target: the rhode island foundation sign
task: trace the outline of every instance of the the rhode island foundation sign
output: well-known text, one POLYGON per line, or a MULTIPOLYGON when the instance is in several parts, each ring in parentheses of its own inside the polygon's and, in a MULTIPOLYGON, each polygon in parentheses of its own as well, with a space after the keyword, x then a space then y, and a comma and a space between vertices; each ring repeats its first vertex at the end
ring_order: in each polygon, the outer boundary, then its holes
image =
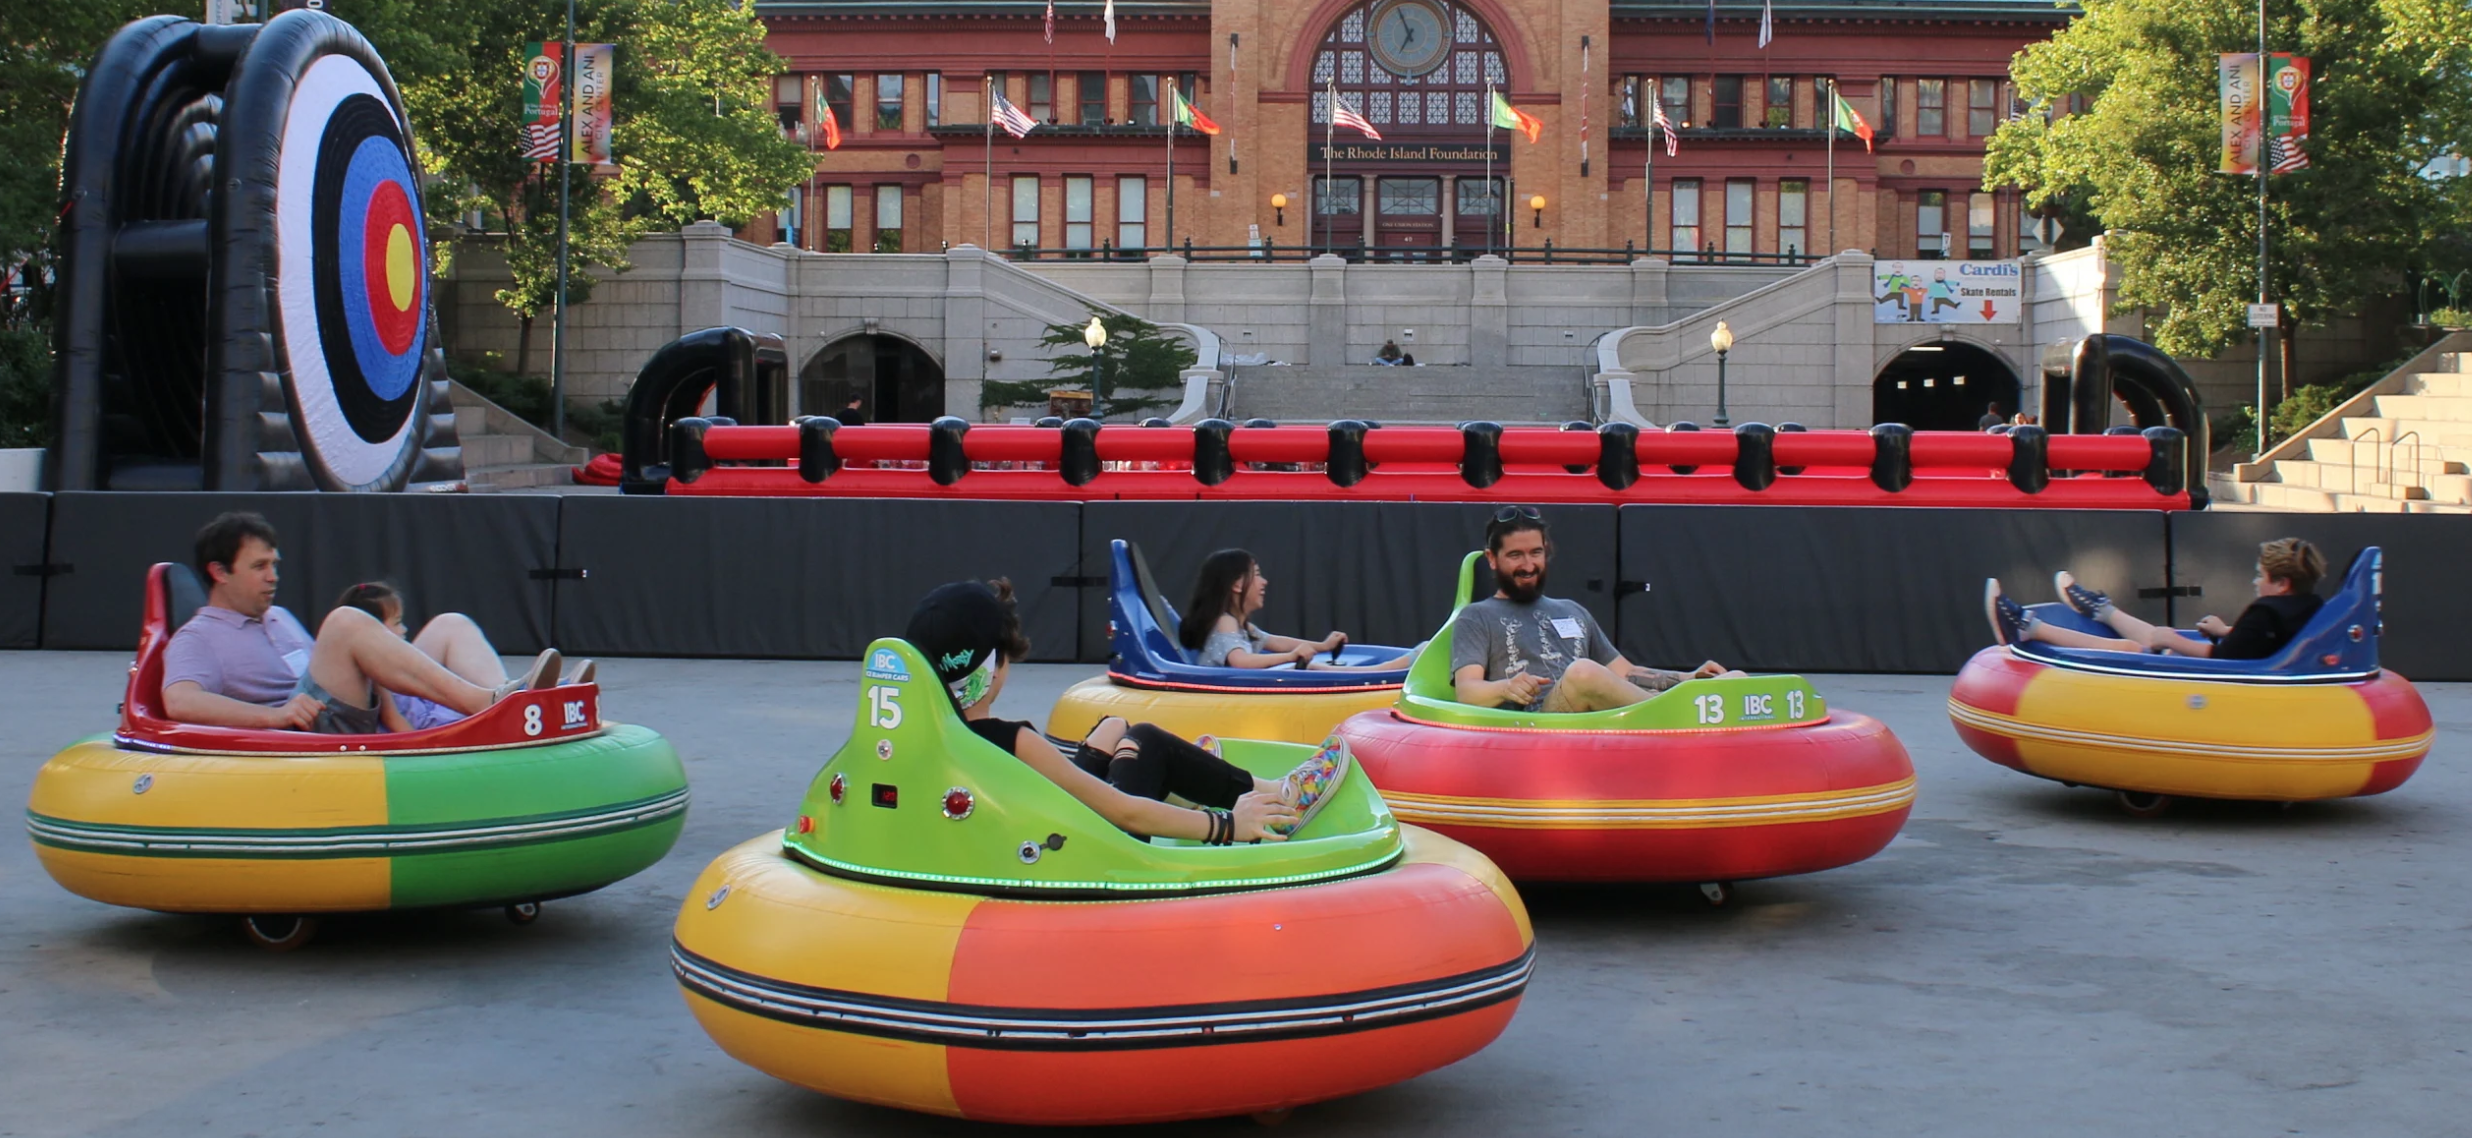
POLYGON ((1874 262, 1874 323, 2016 324, 2020 322, 2022 269, 2018 261, 1916 261, 1882 260, 1874 262))
POLYGON ((1423 164, 1430 163, 1484 163, 1491 156, 1492 160, 1506 169, 1510 160, 1509 147, 1505 141, 1489 145, 1482 143, 1453 143, 1340 141, 1327 146, 1314 139, 1308 146, 1310 162, 1423 164))

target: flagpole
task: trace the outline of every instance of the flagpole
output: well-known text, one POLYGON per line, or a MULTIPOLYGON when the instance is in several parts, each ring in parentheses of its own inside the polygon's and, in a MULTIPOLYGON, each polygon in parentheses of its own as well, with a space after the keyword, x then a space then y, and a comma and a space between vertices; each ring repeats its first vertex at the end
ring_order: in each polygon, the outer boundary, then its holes
MULTIPOLYGON (((1653 200, 1654 194, 1654 183, 1653 179, 1654 157, 1661 129, 1654 122, 1654 115, 1652 111, 1650 127, 1647 133, 1646 157, 1643 168, 1643 179, 1645 183, 1644 202, 1645 233, 1642 248, 1651 251, 1655 249, 1653 200)), ((1611 142, 1609 137, 1609 159, 1611 151, 1611 142)))
POLYGON ((1330 252, 1335 240, 1333 228, 1335 208, 1330 199, 1331 187, 1332 153, 1335 142, 1335 126, 1338 95, 1334 78, 1328 88, 1328 113, 1326 117, 1326 136, 1324 153, 1325 167, 1321 196, 1315 207, 1321 211, 1324 218, 1325 242, 1325 252, 1330 252))
POLYGON ((985 136, 985 160, 983 222, 983 249, 992 253, 992 140, 994 121, 995 76, 986 73, 983 77, 983 105, 986 119, 985 136))
POLYGON ((1173 76, 1168 76, 1168 84, 1173 102, 1166 126, 1167 149, 1166 164, 1166 248, 1171 253, 1176 249, 1175 230, 1175 188, 1173 162, 1177 115, 1181 112, 1183 105, 1181 93, 1173 76))
MULTIPOLYGON (((2253 99, 2258 130, 2256 161, 2258 304, 2269 303, 2267 181, 2270 159, 2267 135, 2271 120, 2271 97, 2267 91, 2271 69, 2266 40, 2266 0, 2257 0, 2257 33, 2256 82, 2253 99)), ((2269 391, 2269 368, 2267 352, 2267 329, 2260 327, 2255 330, 2257 361, 2257 400, 2255 413, 2257 454, 2260 459, 2270 447, 2268 407, 2269 391)))
POLYGON ((560 183, 557 234, 557 273, 553 335, 552 416, 551 434, 563 443, 564 412, 563 383, 567 363, 563 349, 570 266, 569 243, 571 167, 573 159, 573 128, 575 32, 575 2, 567 0, 565 33, 560 74, 560 183))
POLYGON ((1835 138, 1838 132, 1838 108, 1842 97, 1837 87, 1837 80, 1832 77, 1830 81, 1830 96, 1829 119, 1826 143, 1829 222, 1828 226, 1830 257, 1837 251, 1836 216, 1834 208, 1835 187, 1833 154, 1835 138))
MULTIPOLYGON (((1494 128, 1492 120, 1493 111, 1494 89, 1489 80, 1484 113, 1486 123, 1484 140, 1486 168, 1485 177, 1489 192, 1494 196, 1497 212, 1507 218, 1508 212, 1507 194, 1502 186, 1494 181, 1492 174, 1493 154, 1491 143, 1494 128)), ((1487 224, 1487 252, 1492 255, 1495 251, 1495 234, 1493 225, 1487 224)))

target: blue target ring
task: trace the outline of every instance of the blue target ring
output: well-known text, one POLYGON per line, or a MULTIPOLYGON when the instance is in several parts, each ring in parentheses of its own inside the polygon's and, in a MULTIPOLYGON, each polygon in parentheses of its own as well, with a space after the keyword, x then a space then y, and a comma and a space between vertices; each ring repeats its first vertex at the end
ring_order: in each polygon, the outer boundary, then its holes
POLYGON ((411 172, 397 143, 375 136, 361 139, 344 172, 335 231, 341 308, 351 347, 364 381, 381 402, 399 399, 419 377, 425 331, 423 297, 426 282, 419 250, 426 248, 420 217, 409 204, 416 200, 411 172))

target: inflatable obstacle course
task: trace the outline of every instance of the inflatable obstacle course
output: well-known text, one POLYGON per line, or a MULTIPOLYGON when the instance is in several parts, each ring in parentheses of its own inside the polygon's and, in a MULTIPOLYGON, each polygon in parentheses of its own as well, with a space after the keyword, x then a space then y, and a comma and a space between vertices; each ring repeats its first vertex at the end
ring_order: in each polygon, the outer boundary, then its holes
POLYGON ((82 85, 65 144, 55 345, 58 442, 47 461, 50 488, 382 491, 461 477, 461 463, 431 302, 417 156, 400 96, 377 53, 351 26, 319 11, 286 11, 262 25, 208 26, 166 15, 127 25, 99 51, 82 85))

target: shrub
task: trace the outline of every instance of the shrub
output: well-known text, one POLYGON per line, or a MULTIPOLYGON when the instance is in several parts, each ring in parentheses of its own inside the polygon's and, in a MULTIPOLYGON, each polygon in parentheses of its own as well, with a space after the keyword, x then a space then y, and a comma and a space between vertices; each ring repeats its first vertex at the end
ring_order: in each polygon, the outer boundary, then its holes
POLYGON ((38 326, 0 329, 0 448, 44 447, 51 443, 51 406, 52 362, 49 331, 38 326))

